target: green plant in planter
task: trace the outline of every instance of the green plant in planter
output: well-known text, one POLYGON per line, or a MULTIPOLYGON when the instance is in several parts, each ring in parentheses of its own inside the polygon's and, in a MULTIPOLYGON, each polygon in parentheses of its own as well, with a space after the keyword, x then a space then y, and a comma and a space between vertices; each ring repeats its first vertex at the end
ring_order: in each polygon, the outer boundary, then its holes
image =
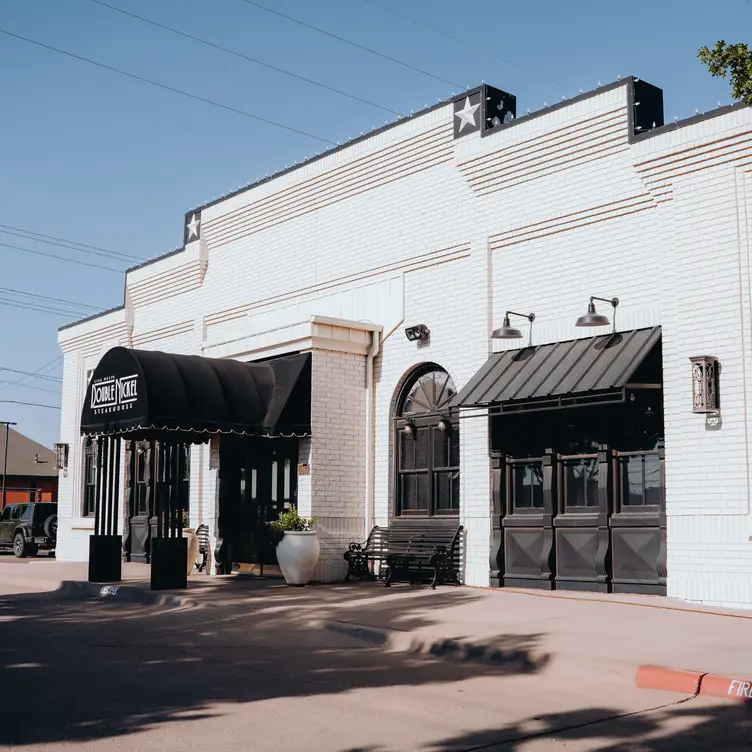
POLYGON ((308 531, 313 529, 316 523, 317 519, 315 515, 311 518, 307 518, 300 516, 295 506, 291 506, 287 509, 280 513, 278 520, 268 523, 272 539, 276 545, 283 539, 285 531, 308 531))

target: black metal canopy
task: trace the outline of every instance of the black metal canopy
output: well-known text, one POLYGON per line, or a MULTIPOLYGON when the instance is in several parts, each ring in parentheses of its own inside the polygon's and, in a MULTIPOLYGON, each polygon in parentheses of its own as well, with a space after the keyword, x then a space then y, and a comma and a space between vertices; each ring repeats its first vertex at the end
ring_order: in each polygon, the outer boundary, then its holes
POLYGON ((570 405, 612 401, 623 398, 625 387, 661 337, 661 327, 655 327, 506 351, 493 354, 454 399, 451 406, 462 408, 481 408, 496 407, 498 411, 505 412, 519 409, 550 408, 570 405))
POLYGON ((293 355, 266 362, 254 363, 115 347, 104 355, 91 378, 81 414, 81 434, 127 434, 133 437, 153 435, 163 432, 182 432, 184 441, 205 441, 212 433, 230 433, 256 435, 303 434, 310 430, 310 353, 293 355))

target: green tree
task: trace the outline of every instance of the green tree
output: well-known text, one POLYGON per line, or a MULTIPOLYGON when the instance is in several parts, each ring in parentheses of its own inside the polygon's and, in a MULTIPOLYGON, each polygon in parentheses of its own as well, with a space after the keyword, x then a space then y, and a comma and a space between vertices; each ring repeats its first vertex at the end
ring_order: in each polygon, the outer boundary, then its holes
POLYGON ((711 74, 715 77, 729 78, 732 85, 734 98, 742 101, 747 105, 752 106, 752 52, 748 45, 740 43, 729 45, 724 41, 719 41, 712 50, 705 46, 698 51, 698 57, 708 68, 711 74))

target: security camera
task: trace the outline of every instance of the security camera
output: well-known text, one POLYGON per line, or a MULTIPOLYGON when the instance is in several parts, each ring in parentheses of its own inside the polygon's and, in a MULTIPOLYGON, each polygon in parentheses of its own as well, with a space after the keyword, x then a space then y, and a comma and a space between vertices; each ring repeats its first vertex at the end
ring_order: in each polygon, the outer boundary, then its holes
POLYGON ((429 330, 423 323, 415 326, 406 328, 404 333, 409 341, 417 341, 429 338, 430 332, 429 330))

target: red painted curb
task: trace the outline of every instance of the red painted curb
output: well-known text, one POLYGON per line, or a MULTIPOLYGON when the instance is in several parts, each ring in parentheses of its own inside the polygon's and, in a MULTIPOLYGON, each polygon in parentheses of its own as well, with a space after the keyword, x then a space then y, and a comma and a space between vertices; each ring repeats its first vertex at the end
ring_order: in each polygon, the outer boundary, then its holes
POLYGON ((651 665, 643 665, 638 668, 636 679, 637 686, 641 688, 678 692, 691 695, 696 695, 700 688, 701 680, 704 675, 702 672, 674 669, 666 667, 651 665))
POLYGON ((636 685, 640 688, 670 691, 684 694, 709 696, 743 702, 752 702, 752 679, 746 679, 652 665, 643 665, 638 668, 636 679, 636 685))
POLYGON ((718 697, 736 701, 747 702, 752 701, 752 680, 729 677, 711 674, 706 674, 702 679, 700 689, 700 695, 718 697))

